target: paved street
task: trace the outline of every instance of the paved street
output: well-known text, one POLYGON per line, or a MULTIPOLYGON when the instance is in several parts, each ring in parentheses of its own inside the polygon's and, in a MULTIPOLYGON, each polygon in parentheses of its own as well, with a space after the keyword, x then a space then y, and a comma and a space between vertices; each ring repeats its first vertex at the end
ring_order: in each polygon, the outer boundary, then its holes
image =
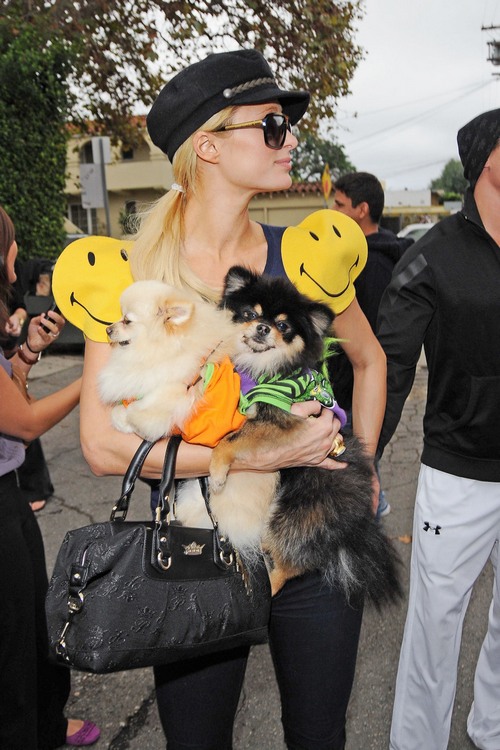
MULTIPOLYGON (((164 750, 165 745, 156 710, 151 670, 136 670, 110 675, 92 675, 74 672, 72 693, 68 712, 71 716, 89 718, 101 725, 102 735, 95 750, 164 750)), ((49 573, 66 530, 108 518, 112 503, 120 494, 120 479, 116 477, 94 478, 80 454, 78 432, 78 409, 42 439, 56 493, 38 515, 45 541, 49 573)), ((399 646, 404 622, 405 608, 405 603, 385 610, 382 614, 369 610, 365 613, 355 685, 349 710, 347 750, 387 750, 390 719, 399 646)), ((405 565, 405 584, 411 549, 412 512, 421 443, 421 423, 425 391, 426 369, 421 365, 401 423, 381 462, 382 481, 393 511, 383 522, 388 533, 394 539, 405 565)), ((283 750, 279 703, 273 672, 266 645, 254 648, 250 659, 235 731, 234 750, 283 750)), ((448 750, 470 750, 473 746, 468 739, 465 729, 472 693, 473 669, 485 630, 491 587, 491 574, 489 568, 483 574, 474 591, 465 626, 452 733, 448 750)), ((38 397, 59 388, 81 373, 83 359, 78 355, 48 355, 32 370, 31 391, 38 397)), ((134 496, 130 518, 144 518, 148 513, 148 493, 142 484, 134 496)))

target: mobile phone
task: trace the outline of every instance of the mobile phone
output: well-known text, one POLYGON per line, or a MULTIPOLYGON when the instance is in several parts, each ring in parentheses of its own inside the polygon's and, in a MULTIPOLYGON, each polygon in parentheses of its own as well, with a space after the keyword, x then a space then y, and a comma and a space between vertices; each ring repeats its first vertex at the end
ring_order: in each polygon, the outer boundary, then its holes
MULTIPOLYGON (((55 299, 50 306, 45 312, 44 314, 46 315, 51 311, 55 311, 56 313, 60 313, 59 309, 56 304, 55 299)), ((41 326, 46 333, 50 333, 50 329, 49 329, 42 323, 41 322, 41 326)))

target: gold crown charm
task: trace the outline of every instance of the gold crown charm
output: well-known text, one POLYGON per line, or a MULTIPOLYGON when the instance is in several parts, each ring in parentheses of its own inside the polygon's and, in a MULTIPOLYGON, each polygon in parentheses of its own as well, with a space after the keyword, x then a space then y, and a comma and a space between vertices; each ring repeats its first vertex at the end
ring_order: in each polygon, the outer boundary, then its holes
POLYGON ((182 545, 184 549, 184 554, 190 556, 197 555, 201 555, 205 544, 201 545, 194 541, 187 545, 182 545))

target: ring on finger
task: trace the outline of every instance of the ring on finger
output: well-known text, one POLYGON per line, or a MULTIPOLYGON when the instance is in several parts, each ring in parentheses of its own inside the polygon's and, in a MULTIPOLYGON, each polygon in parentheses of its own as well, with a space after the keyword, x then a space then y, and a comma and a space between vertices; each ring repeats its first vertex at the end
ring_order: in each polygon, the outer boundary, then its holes
POLYGON ((331 457, 337 457, 341 455, 345 452, 346 448, 343 437, 339 432, 333 440, 331 448, 329 455, 331 457))

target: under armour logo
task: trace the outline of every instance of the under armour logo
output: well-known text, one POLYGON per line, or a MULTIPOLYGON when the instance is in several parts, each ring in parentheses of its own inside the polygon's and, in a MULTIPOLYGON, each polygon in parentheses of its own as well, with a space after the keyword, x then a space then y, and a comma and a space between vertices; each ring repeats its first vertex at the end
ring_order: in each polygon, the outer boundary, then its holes
POLYGON ((424 525, 423 530, 426 531, 430 530, 434 531, 435 535, 440 535, 440 531, 442 527, 438 525, 434 526, 433 526, 428 522, 424 522, 424 525))

